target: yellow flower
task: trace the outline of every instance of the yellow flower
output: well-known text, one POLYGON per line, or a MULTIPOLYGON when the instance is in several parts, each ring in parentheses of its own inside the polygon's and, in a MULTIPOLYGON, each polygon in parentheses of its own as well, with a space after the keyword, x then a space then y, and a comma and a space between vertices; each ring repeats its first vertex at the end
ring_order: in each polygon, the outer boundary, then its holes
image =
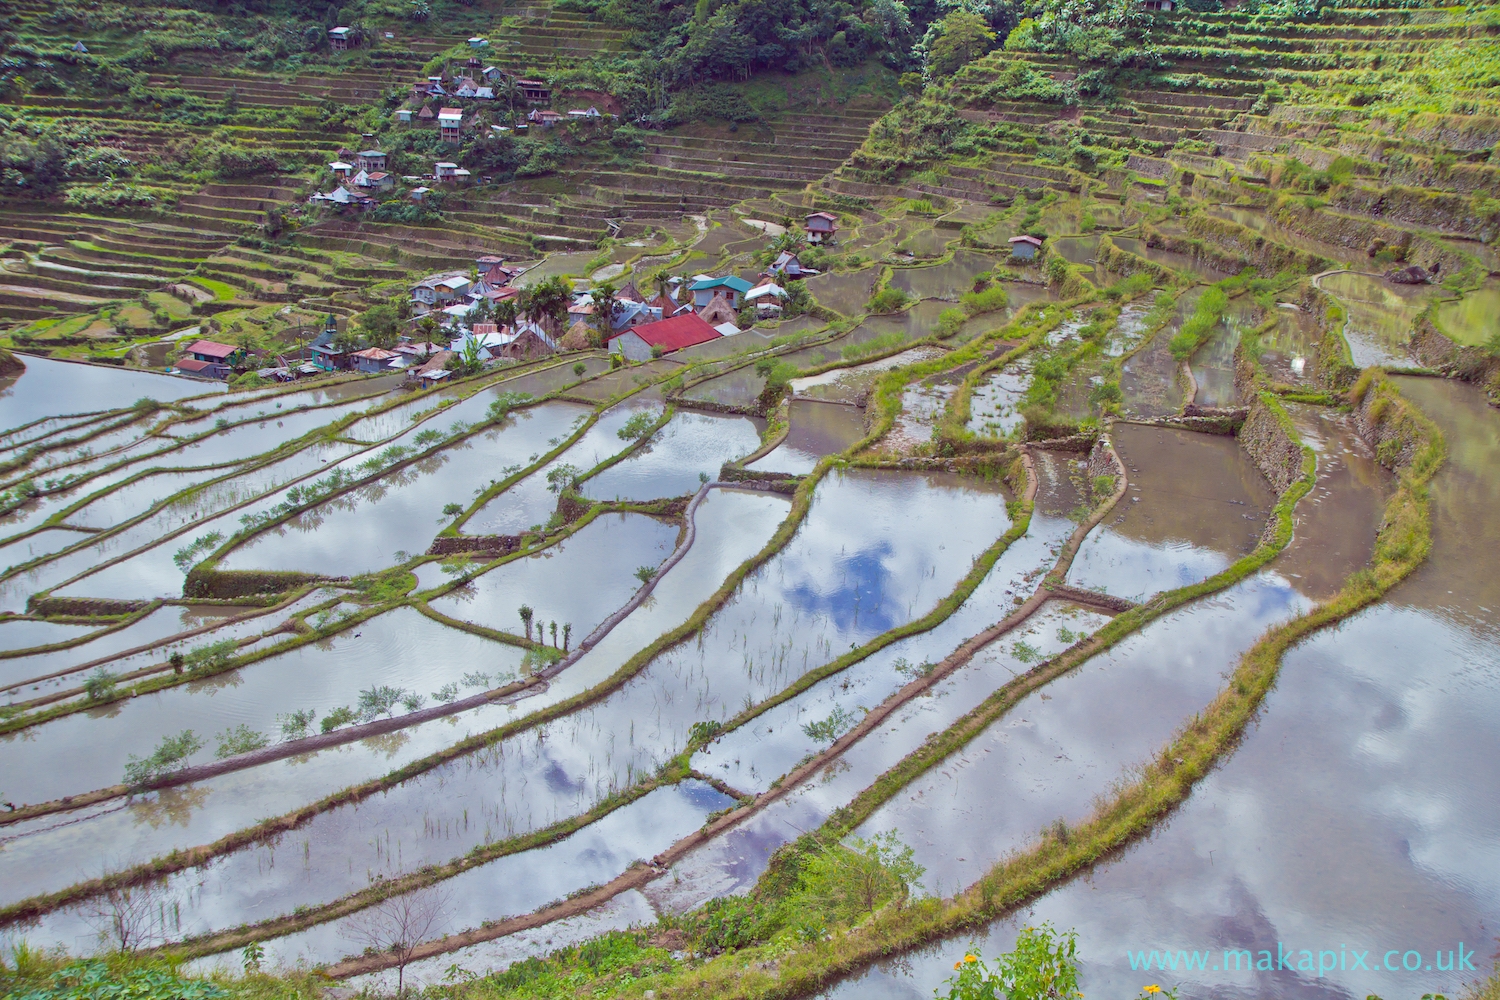
POLYGON ((975 963, 979 960, 975 955, 971 954, 966 954, 964 958, 964 962, 969 963, 975 963))
POLYGON ((962 965, 962 962, 955 962, 954 969, 957 970, 961 969, 962 965))
POLYGON ((1154 995, 1161 992, 1161 987, 1155 984, 1151 984, 1143 988, 1143 992, 1154 995))

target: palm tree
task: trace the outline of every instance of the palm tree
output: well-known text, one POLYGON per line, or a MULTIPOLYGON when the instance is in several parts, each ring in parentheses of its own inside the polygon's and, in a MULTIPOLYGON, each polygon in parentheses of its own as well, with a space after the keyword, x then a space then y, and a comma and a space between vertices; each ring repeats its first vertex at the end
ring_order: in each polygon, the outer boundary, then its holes
POLYGON ((569 647, 572 627, 571 623, 565 623, 563 627, 563 648, 564 652, 567 652, 569 647))
POLYGON ((519 615, 525 626, 527 640, 531 641, 531 628, 534 612, 530 606, 523 604, 519 609, 519 615))
POLYGON ((654 272, 649 279, 655 286, 660 297, 667 298, 672 276, 668 268, 663 267, 654 272))
POLYGON ((553 328, 557 328, 565 317, 573 294, 571 282, 559 275, 554 275, 539 282, 524 290, 519 300, 519 308, 534 320, 551 319, 553 328))
POLYGON ((500 326, 510 326, 515 322, 518 310, 516 299, 503 299, 494 303, 493 310, 494 321, 500 326))
POLYGON ((616 288, 612 282, 606 281, 591 290, 590 294, 594 308, 593 322, 601 344, 607 342, 613 331, 613 316, 618 307, 616 288))

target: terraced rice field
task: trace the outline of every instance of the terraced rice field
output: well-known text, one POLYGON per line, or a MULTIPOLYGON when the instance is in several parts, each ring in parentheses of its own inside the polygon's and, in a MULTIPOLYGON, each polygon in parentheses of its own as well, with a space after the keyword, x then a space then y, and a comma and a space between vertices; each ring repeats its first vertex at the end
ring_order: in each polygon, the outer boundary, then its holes
MULTIPOLYGON (((1007 49, 980 58, 922 97, 1001 137, 951 158, 886 170, 875 108, 793 106, 754 122, 651 130, 632 163, 455 191, 440 222, 319 221, 276 243, 241 237, 306 193, 295 177, 175 189, 171 216, 118 217, 9 202, 0 212, 0 306, 26 371, 0 379, 0 948, 170 951, 193 976, 308 969, 377 993, 483 978, 496 995, 545 981, 605 996, 931 996, 968 954, 998 955, 1041 922, 1077 932, 1082 994, 1132 996, 1150 981, 1192 996, 1456 996, 1484 965, 1500 911, 1495 859, 1500 661, 1492 565, 1500 371, 1490 351, 1499 256, 1477 195, 1496 188, 1490 97, 1397 122, 1359 111, 1372 72, 1416 73, 1469 31, 1450 11, 1359 9, 1273 27, 1240 11, 1200 15, 1198 37, 1163 31, 1155 80, 1069 103, 1035 96, 1090 69, 1073 57, 1007 49), (128 367, 75 364, 27 353, 192 334, 222 315, 272 323, 357 315, 417 274, 499 251, 530 266, 523 283, 593 272, 647 289, 659 272, 760 275, 769 221, 834 209, 842 225, 797 316, 638 365, 594 350, 493 366, 430 391, 354 374, 241 392, 128 367), (819 868, 864 855, 871 895, 830 900, 819 868), (1086 132, 1124 165, 1092 170, 1051 139, 1086 132), (1009 237, 1045 231, 1038 264, 1008 255, 1009 237), (1262 967, 1285 945, 1315 964, 1262 967), (1394 266, 1419 265, 1432 281, 1393 283, 1394 266)), ((267 109, 378 101, 453 39, 434 31, 342 76, 168 66, 152 85, 267 109)), ((577 68, 630 46, 628 33, 539 3, 509 10, 492 35, 494 60, 518 73, 577 68)), ((38 93, 28 114, 88 117, 129 150, 169 141, 122 99, 91 105, 38 93)), ((242 138, 295 152, 360 140, 267 127, 242 138)))

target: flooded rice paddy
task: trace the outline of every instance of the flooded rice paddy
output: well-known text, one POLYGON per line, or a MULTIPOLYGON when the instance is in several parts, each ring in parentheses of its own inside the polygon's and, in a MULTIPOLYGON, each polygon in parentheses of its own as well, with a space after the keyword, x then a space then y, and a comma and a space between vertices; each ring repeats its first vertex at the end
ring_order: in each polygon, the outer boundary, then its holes
POLYGON ((1129 487, 1124 499, 1083 543, 1068 580, 1070 584, 1140 601, 1155 593, 1204 580, 1255 547, 1275 498, 1261 474, 1233 438, 1121 423, 1115 429, 1113 442, 1128 471, 1129 487))
MULTIPOLYGON (((893 267, 890 283, 918 300, 901 314, 861 318, 879 268, 809 278, 816 301, 857 321, 827 343, 770 339, 822 328, 809 317, 636 367, 589 355, 408 395, 389 377, 230 395, 207 383, 36 359, 0 389, 0 456, 15 460, 0 487, 44 483, 0 519, 0 799, 25 818, 0 817, 0 906, 211 843, 300 809, 299 820, 215 845, 207 862, 170 870, 146 887, 164 944, 259 922, 270 966, 329 965, 364 949, 354 916, 321 912, 377 881, 443 868, 438 937, 533 913, 671 848, 744 795, 761 797, 746 819, 678 855, 667 870, 587 912, 413 963, 406 982, 437 983, 454 963, 477 973, 753 888, 775 850, 827 821, 911 753, 1025 673, 1099 631, 1121 607, 1211 577, 1257 546, 1276 497, 1237 439, 1139 423, 1198 406, 1243 405, 1232 365, 1242 339, 1276 381, 1312 387, 1321 332, 1310 315, 1237 300, 1184 370, 1167 346, 1201 293, 1189 288, 1159 332, 1144 328, 1150 296, 1127 303, 1096 354, 1067 373, 1053 409, 1076 420, 1098 416, 1090 392, 1118 364, 1124 417, 1103 427, 1129 472, 1126 494, 1086 535, 1080 528, 1112 486, 1092 481, 1077 445, 1030 447, 1037 492, 1032 520, 960 602, 942 604, 1023 509, 1008 488, 972 475, 827 462, 795 527, 791 495, 715 481, 753 453, 747 471, 805 475, 884 424, 864 408, 879 377, 990 335, 1045 288, 1023 285, 1007 310, 969 320, 956 339, 910 349, 997 259, 960 248, 938 265, 893 267), (193 744, 166 769, 291 741, 279 758, 237 761, 217 775, 75 805, 190 730, 193 744), (839 366, 790 381, 785 438, 763 444, 766 379, 742 355, 770 350, 797 367, 839 366), (907 686, 1000 621, 1011 625, 918 693, 907 686), (809 776, 783 783, 873 709, 880 720, 809 776), (389 720, 379 736, 347 731, 350 721, 389 720), (142 397, 176 405, 149 416, 131 407, 142 397), (318 917, 294 933, 281 920, 301 911, 318 917), (941 607, 925 631, 892 634, 941 607)), ((1295 646, 1244 740, 1155 832, 978 932, 986 955, 1007 947, 1028 920, 1078 928, 1085 992, 1134 994, 1131 948, 1259 948, 1280 940, 1484 941, 1500 915, 1494 865, 1497 647, 1491 521, 1500 422, 1473 386, 1404 377, 1399 386, 1447 435, 1450 458, 1431 487, 1436 539, 1428 562, 1382 601, 1295 646)), ((1292 544, 1257 574, 1171 611, 1025 696, 858 822, 857 835, 894 834, 926 870, 919 892, 948 897, 1006 858, 1078 824, 1212 699, 1258 636, 1331 595, 1370 558, 1395 480, 1338 408, 1286 402, 1294 431, 1317 455, 1317 483, 1295 510, 1292 544)), ((1412 325, 1435 293, 1344 272, 1320 280, 1347 307, 1354 362, 1404 364, 1412 325)), ((981 339, 951 371, 908 384, 887 441, 919 456, 948 455, 944 419, 963 375, 1003 351, 1002 338, 981 339)), ((984 375, 970 397, 967 445, 1015 457, 1033 356, 984 375)), ((828 996, 927 996, 966 946, 965 936, 856 973, 828 996)), ((97 901, 84 899, 0 928, 0 940, 88 953, 99 948, 97 901)), ((860 244, 936 257, 957 236, 916 222, 865 226, 860 244)), ((1312 979, 1222 975, 1183 978, 1184 992, 1305 996, 1312 979)), ((1437 306, 1436 318, 1483 342, 1488 288, 1437 306)), ((1214 271, 1123 236, 1116 245, 1207 281, 1214 271)), ((1402 995, 1391 975, 1338 973, 1332 989, 1402 995)), ((708 233, 713 255, 758 249, 736 226, 708 233)), ((554 255, 527 276, 576 272, 592 255, 554 255)), ((1094 261, 1097 237, 1055 240, 1067 260, 1094 261)), ((1069 351, 1087 317, 1074 315, 1046 343, 1069 351)), ((192 969, 237 969, 234 951, 199 959, 192 969)), ((351 983, 390 991, 395 974, 383 970, 351 983)), ((1424 988, 1457 989, 1456 977, 1436 971, 1424 988)))
MULTIPOLYGON (((579 640, 625 603, 642 583, 635 575, 640 566, 656 568, 675 548, 680 530, 675 524, 643 514, 604 514, 576 534, 539 553, 490 569, 443 597, 430 601, 431 607, 444 615, 520 636, 526 631, 518 609, 531 606, 541 622, 556 621, 571 625, 574 637, 579 640), (580 579, 591 581, 587 587, 577 586, 580 579)), ((420 575, 422 589, 445 582, 440 575, 427 572, 435 564, 427 564, 420 575)))
POLYGON ((1435 297, 1435 290, 1428 286, 1397 285, 1374 275, 1349 271, 1332 274, 1320 279, 1320 284, 1345 307, 1348 317, 1344 332, 1354 364, 1361 367, 1378 364, 1405 366, 1413 363, 1407 350, 1417 318, 1435 297))
MULTIPOLYGON (((1433 380, 1402 379, 1402 391, 1436 421, 1450 442, 1450 461, 1433 481, 1434 541, 1431 558, 1383 601, 1293 647, 1255 725, 1226 763, 1207 777, 1161 830, 990 928, 980 938, 985 955, 1008 948, 1022 925, 1046 921, 1080 931, 1083 992, 1124 995, 1139 989, 1142 976, 1130 963, 1143 952, 1186 949, 1209 955, 1205 968, 1147 975, 1196 992, 1262 996, 1455 994, 1475 973, 1449 967, 1461 940, 1480 962, 1500 914, 1491 839, 1500 793, 1492 763, 1500 738, 1495 680, 1500 668, 1494 612, 1500 593, 1465 553, 1495 534, 1484 492, 1494 487, 1500 421, 1472 387, 1433 380), (1389 947, 1425 952, 1416 969, 1374 961, 1340 963, 1325 972, 1273 968, 1277 947, 1317 949, 1325 947, 1382 955, 1389 947), (1224 950, 1272 954, 1272 968, 1222 968, 1224 950)), ((910 956, 905 967, 876 967, 828 996, 926 997, 973 939, 966 935, 910 956)))
POLYGON ((771 452, 746 466, 751 470, 799 474, 811 472, 821 457, 841 452, 866 435, 864 411, 858 407, 805 399, 792 399, 789 409, 789 428, 785 439, 771 452))

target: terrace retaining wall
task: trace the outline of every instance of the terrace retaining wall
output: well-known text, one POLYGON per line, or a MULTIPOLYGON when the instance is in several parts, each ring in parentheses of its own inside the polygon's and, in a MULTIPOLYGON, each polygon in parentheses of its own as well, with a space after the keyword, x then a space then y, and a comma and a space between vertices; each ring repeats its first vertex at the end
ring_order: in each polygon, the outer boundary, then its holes
POLYGON ((1303 453, 1300 445, 1289 433, 1269 404, 1262 398, 1258 398, 1251 406, 1238 434, 1238 441, 1278 495, 1285 492, 1302 475, 1303 453))

